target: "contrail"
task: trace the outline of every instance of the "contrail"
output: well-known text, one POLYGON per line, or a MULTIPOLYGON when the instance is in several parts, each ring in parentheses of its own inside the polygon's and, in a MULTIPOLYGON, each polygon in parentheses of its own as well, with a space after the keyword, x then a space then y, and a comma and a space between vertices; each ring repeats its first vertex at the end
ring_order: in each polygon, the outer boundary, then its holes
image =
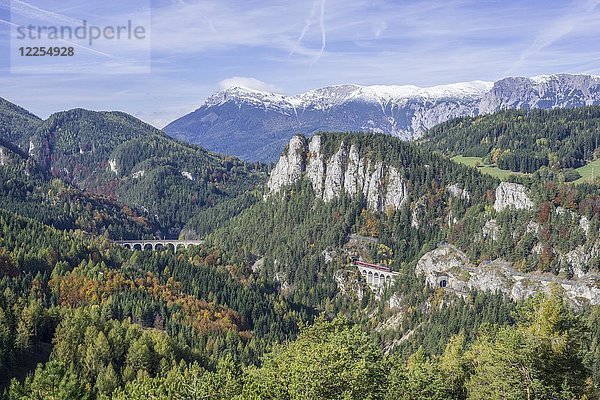
POLYGON ((38 7, 21 0, 11 0, 9 5, 8 2, 2 1, 2 3, 10 7, 11 11, 25 16, 32 15, 42 19, 63 21, 71 24, 81 22, 73 18, 60 14, 49 11, 38 7))
MULTIPOLYGON (((21 0, 0 0, 0 5, 8 7, 11 12, 27 17, 31 16, 52 21, 59 21, 74 25, 82 22, 74 18, 46 10, 21 0), (16 4, 19 7, 15 7, 16 4)), ((114 55, 106 53, 64 38, 59 41, 61 41, 75 47, 83 49, 96 54, 110 58, 115 58, 114 55)), ((0 21, 13 26, 26 28, 26 27, 4 20, 0 20, 0 21)))
POLYGON ((312 62, 311 65, 314 65, 321 57, 325 50, 327 40, 326 36, 325 21, 325 8, 326 0, 321 0, 319 8, 319 3, 315 2, 308 17, 305 22, 305 24, 296 42, 296 46, 292 50, 289 55, 290 56, 294 54, 306 35, 310 29, 316 22, 317 12, 320 11, 319 16, 319 25, 321 32, 321 47, 318 54, 312 62))
POLYGON ((321 48, 319 53, 315 60, 314 60, 312 64, 316 63, 319 60, 323 53, 325 49, 326 45, 326 33, 324 17, 325 17, 325 6, 326 0, 322 0, 321 2, 320 13, 320 18, 319 22, 321 30, 322 42, 321 48))
POLYGON ((296 41, 296 45, 289 54, 290 56, 294 54, 298 46, 300 45, 306 34, 314 23, 314 19, 316 18, 317 6, 316 8, 317 3, 313 3, 313 8, 312 6, 311 11, 308 17, 305 21, 305 24, 297 40, 296 41))

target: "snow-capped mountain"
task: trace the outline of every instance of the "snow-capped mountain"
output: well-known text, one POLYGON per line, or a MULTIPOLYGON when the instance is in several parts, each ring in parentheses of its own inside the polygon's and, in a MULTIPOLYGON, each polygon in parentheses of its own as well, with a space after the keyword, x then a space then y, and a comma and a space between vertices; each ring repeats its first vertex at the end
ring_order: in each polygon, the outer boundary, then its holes
POLYGON ((211 150, 240 157, 249 160, 273 161, 294 133, 311 134, 320 131, 363 131, 392 134, 408 140, 420 137, 425 130, 437 124, 456 117, 491 113, 504 108, 560 108, 600 104, 600 76, 559 74, 538 76, 531 78, 511 77, 495 82, 475 81, 423 88, 415 86, 362 86, 351 84, 326 87, 291 96, 237 87, 226 89, 208 98, 204 105, 195 111, 172 122, 164 130, 174 137, 203 146, 211 150))

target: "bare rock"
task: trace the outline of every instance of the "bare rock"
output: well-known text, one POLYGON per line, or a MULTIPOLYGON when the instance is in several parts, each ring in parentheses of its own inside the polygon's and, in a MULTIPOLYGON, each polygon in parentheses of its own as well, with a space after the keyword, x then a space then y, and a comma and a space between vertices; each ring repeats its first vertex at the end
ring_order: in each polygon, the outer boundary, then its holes
POLYGON ((374 163, 366 157, 361 156, 357 147, 341 143, 337 151, 326 162, 321 150, 322 140, 321 135, 315 135, 308 144, 302 136, 294 136, 271 173, 267 186, 270 193, 276 193, 284 187, 297 181, 305 174, 311 183, 317 197, 321 198, 325 201, 330 201, 346 193, 352 196, 361 194, 366 197, 369 208, 376 211, 384 211, 389 208, 398 209, 408 200, 408 188, 400 170, 393 166, 389 166, 379 162, 374 163))
POLYGON ((495 198, 494 209, 499 212, 508 207, 513 207, 516 209, 530 209, 533 207, 533 203, 529 197, 525 186, 519 184, 507 182, 502 182, 497 188, 495 192, 495 198))
MULTIPOLYGON (((441 287, 461 295, 473 290, 503 293, 515 300, 523 299, 541 292, 550 293, 553 287, 560 288, 574 306, 580 306, 586 303, 593 305, 600 304, 600 277, 593 274, 578 273, 575 279, 563 279, 549 273, 524 273, 514 270, 509 262, 499 259, 492 261, 485 261, 474 267, 469 261, 465 254, 453 246, 449 245, 442 245, 424 255, 418 262, 415 269, 416 275, 424 275, 427 283, 431 287, 441 287)), ((567 258, 574 265, 580 265, 584 260, 586 255, 581 248, 574 252, 570 252, 567 258)))
POLYGON ((486 221, 486 222, 482 228, 482 234, 484 239, 486 239, 497 240, 499 229, 497 223, 495 219, 493 219, 486 221))
POLYGON ((271 192, 277 192, 283 187, 299 179, 305 168, 306 142, 302 136, 294 136, 290 141, 287 151, 283 153, 275 167, 271 173, 267 186, 271 192))

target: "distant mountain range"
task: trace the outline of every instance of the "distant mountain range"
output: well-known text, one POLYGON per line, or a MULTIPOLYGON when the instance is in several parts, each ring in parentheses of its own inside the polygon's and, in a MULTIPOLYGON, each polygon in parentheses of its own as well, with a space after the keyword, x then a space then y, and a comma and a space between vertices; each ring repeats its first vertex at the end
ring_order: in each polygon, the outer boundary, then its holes
POLYGON ((538 76, 533 78, 510 77, 494 82, 475 81, 424 88, 413 86, 362 86, 351 84, 326 87, 293 96, 288 96, 237 87, 226 89, 210 97, 199 109, 172 122, 163 129, 170 135, 188 142, 200 145, 210 150, 240 157, 248 160, 274 161, 292 136, 297 133, 310 134, 321 131, 360 131, 391 134, 407 140, 418 138, 428 129, 439 123, 458 117, 492 113, 501 109, 516 108, 532 109, 569 108, 600 104, 600 76, 559 74, 538 76))

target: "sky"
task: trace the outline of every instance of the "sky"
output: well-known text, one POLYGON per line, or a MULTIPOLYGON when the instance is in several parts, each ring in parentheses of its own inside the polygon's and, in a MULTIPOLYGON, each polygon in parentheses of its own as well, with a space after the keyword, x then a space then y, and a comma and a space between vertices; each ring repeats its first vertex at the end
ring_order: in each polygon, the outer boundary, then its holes
POLYGON ((319 87, 343 83, 429 86, 475 80, 494 81, 509 76, 529 76, 558 73, 584 73, 600 75, 600 0, 555 1, 473 0, 308 0, 285 1, 265 0, 154 0, 86 2, 79 0, 0 0, 0 96, 27 109, 44 118, 54 112, 79 107, 96 110, 118 110, 130 113, 160 128, 175 119, 201 106, 208 96, 224 88, 236 85, 292 95, 319 87), (31 23, 53 26, 75 25, 84 20, 102 27, 120 25, 130 21, 145 28, 144 40, 100 40, 96 43, 61 41, 60 46, 75 46, 76 57, 22 57, 17 54, 21 42, 15 40, 16 28, 31 23))

